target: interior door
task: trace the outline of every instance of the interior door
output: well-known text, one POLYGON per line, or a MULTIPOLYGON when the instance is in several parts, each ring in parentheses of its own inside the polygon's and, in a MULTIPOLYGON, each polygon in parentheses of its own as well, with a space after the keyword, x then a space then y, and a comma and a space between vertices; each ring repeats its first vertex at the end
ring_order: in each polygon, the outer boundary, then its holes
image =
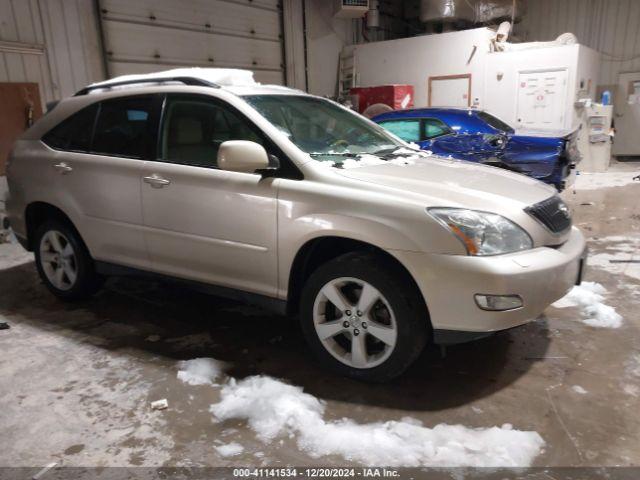
POLYGON ((9 153, 12 148, 15 141, 32 123, 42 116, 42 110, 38 84, 34 83, 0 83, 0 135, 0 175, 4 175, 6 162, 9 153))
POLYGON ((461 107, 465 108, 471 105, 471 74, 431 77, 429 79, 429 106, 438 107, 461 107))
POLYGON ((154 270, 165 274, 248 291, 260 294, 275 296, 277 287, 277 227, 276 196, 277 178, 264 178, 259 174, 224 171, 217 168, 217 151, 220 144, 227 140, 249 140, 263 143, 264 139, 244 117, 229 106, 210 97, 170 95, 165 104, 158 160, 146 163, 142 177, 142 199, 146 241, 154 270))
POLYGON ((559 129, 564 128, 568 71, 566 69, 530 72, 520 72, 518 79, 517 121, 520 128, 533 129, 559 129))

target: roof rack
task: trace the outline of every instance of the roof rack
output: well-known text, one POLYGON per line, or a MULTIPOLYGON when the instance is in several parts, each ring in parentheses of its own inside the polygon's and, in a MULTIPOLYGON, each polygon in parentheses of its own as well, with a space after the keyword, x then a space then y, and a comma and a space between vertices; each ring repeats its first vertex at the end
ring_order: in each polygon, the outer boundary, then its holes
POLYGON ((180 76, 176 77, 151 77, 119 81, 120 82, 106 83, 104 82, 88 86, 77 92, 74 96, 80 96, 85 95, 95 90, 108 89, 115 87, 140 84, 175 82, 180 82, 185 85, 194 86, 201 86, 215 88, 221 88, 221 86, 215 83, 204 80, 196 77, 180 76))

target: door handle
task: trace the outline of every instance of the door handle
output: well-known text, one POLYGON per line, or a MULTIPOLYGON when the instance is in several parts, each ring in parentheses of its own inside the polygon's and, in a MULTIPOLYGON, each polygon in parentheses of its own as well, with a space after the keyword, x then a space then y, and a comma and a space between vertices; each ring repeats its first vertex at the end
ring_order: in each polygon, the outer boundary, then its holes
POLYGON ((148 184, 155 188, 162 188, 169 185, 171 183, 170 180, 163 178, 156 174, 154 174, 150 176, 143 177, 143 181, 148 184))
POLYGON ((53 166, 58 172, 59 173, 63 175, 69 173, 73 171, 73 168, 65 162, 60 162, 62 163, 54 164, 53 166))

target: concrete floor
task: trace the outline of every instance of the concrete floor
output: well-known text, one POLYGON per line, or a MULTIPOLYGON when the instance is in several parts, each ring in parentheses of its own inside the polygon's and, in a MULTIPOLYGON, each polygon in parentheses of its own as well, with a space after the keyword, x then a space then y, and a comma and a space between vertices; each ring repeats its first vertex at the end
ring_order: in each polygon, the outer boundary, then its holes
MULTIPOLYGON (((589 269, 585 279, 601 283, 610 291, 605 303, 615 307, 625 320, 620 329, 596 329, 581 323, 578 308, 549 308, 544 315, 527 326, 474 343, 449 348, 444 359, 435 348, 427 351, 405 376, 388 385, 366 385, 332 375, 319 368, 307 352, 297 329, 286 319, 174 286, 115 278, 91 301, 70 305, 59 302, 42 286, 31 262, 0 270, 0 318, 10 323, 11 329, 0 332, 0 466, 37 466, 55 462, 69 466, 111 466, 346 465, 344 459, 333 457, 314 459, 299 451, 290 438, 264 445, 242 421, 214 423, 207 408, 219 399, 219 387, 185 385, 176 379, 176 361, 211 356, 230 363, 228 374, 239 379, 252 374, 270 375, 298 385, 327 403, 327 418, 349 417, 358 422, 386 421, 411 416, 431 426, 442 422, 482 428, 510 423, 519 430, 535 430, 546 440, 546 448, 533 464, 539 466, 640 466, 640 286, 639 265, 627 264, 614 273, 605 261, 589 269), (233 441, 243 444, 245 451, 235 458, 222 458, 213 446, 233 441), (149 402, 166 397, 170 407, 163 411, 151 410, 149 402)), ((627 239, 602 237, 620 236, 640 238, 640 181, 626 186, 564 193, 575 210, 575 221, 589 238, 592 255, 614 254, 627 239)), ((18 246, 0 246, 0 257, 24 260, 18 246)), ((640 173, 640 164, 616 164, 613 171, 640 173)))

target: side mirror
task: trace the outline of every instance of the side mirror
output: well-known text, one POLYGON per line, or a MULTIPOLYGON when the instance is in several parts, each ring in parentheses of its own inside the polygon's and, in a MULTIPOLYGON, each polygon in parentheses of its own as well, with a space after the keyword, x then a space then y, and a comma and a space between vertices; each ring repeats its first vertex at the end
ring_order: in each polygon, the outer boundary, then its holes
POLYGON ((254 173, 258 170, 267 169, 270 164, 268 155, 264 147, 255 142, 240 140, 230 140, 222 143, 219 148, 217 158, 218 167, 223 170, 248 173, 254 173))

